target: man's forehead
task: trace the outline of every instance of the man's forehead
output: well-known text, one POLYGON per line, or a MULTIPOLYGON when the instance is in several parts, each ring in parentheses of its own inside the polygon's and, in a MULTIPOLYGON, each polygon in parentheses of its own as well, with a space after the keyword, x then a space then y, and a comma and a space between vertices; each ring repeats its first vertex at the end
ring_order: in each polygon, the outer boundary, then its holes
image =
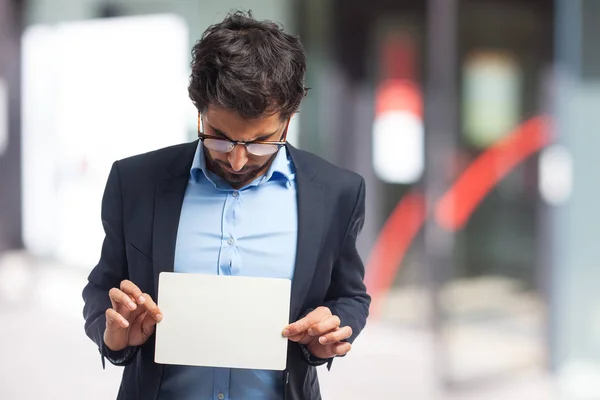
POLYGON ((279 114, 275 114, 257 118, 250 119, 244 118, 232 111, 218 108, 213 109, 209 108, 205 114, 205 121, 211 128, 215 129, 228 136, 235 136, 240 141, 239 135, 246 137, 245 139, 267 135, 271 135, 278 132, 282 126, 282 122, 279 114))
POLYGON ((245 118, 235 111, 215 106, 209 106, 207 110, 204 114, 210 120, 214 122, 225 122, 235 124, 235 123, 247 125, 256 125, 272 123, 279 124, 282 122, 281 115, 279 112, 265 115, 254 118, 245 118))

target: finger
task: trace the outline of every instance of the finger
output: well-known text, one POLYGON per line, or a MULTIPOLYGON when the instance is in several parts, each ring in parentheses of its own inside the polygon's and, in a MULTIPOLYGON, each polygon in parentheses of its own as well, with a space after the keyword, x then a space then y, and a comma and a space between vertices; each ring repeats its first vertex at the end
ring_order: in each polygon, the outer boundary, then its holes
POLYGON ((154 319, 158 322, 162 320, 162 316, 161 312, 159 308, 151 297, 151 296, 145 293, 140 296, 141 297, 145 298, 142 302, 147 311, 149 312, 154 319))
POLYGON ((106 319, 107 329, 112 330, 123 328, 129 328, 129 322, 120 314, 115 310, 110 308, 105 311, 106 319))
POLYGON ((143 317, 141 328, 142 333, 145 339, 146 338, 147 338, 154 332, 157 321, 156 319, 150 316, 149 317, 150 313, 146 313, 143 317))
POLYGON ((333 343, 340 342, 349 338, 352 336, 352 329, 349 325, 344 327, 340 328, 334 332, 329 333, 319 338, 319 343, 324 345, 333 343))
POLYGON ((323 320, 331 315, 331 311, 326 307, 318 307, 303 318, 287 326, 283 331, 283 335, 287 337, 291 337, 307 331, 311 326, 323 320))
POLYGON ((124 292, 116 288, 112 288, 109 292, 109 296, 113 305, 113 308, 116 308, 117 304, 120 304, 133 311, 137 308, 136 304, 132 301, 131 297, 124 292))
POLYGON ((314 336, 324 335, 325 334, 334 331, 336 331, 339 326, 341 322, 338 316, 330 316, 322 321, 311 326, 308 331, 309 335, 314 336))
POLYGON ((123 280, 121 283, 120 287, 121 291, 122 291, 132 297, 139 304, 143 304, 146 299, 145 298, 142 292, 137 285, 136 285, 132 282, 128 280, 123 280))
POLYGON ((308 336, 306 332, 304 332, 297 335, 287 338, 291 341, 296 342, 300 342, 307 336, 308 336))
POLYGON ((332 346, 332 350, 333 354, 339 356, 347 354, 351 349, 352 345, 350 343, 346 342, 341 342, 343 343, 337 343, 333 345, 332 346))

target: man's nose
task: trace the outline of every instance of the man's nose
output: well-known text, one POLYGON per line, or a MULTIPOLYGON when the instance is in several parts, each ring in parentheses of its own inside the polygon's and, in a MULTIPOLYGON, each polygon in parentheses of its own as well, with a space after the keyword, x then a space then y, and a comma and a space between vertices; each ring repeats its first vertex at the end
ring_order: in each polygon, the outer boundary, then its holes
POLYGON ((229 160, 231 167, 234 171, 239 171, 247 164, 248 160, 248 155, 247 151, 246 146, 238 144, 234 148, 229 154, 228 160, 229 160))

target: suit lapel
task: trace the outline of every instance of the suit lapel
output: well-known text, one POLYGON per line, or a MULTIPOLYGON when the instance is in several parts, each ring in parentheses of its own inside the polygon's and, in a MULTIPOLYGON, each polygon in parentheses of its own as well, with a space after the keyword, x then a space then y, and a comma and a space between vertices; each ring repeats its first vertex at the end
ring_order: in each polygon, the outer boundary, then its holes
POLYGON ((155 293, 158 293, 158 279, 160 272, 173 272, 176 241, 181 209, 189 177, 191 166, 198 141, 196 141, 184 147, 165 174, 158 179, 155 200, 153 232, 153 262, 155 293))
POLYGON ((292 284, 290 315, 290 320, 293 321, 297 319, 301 311, 313 278, 318 259, 322 239, 324 203, 324 187, 313 179, 316 174, 311 165, 304 162, 303 154, 289 145, 287 147, 296 168, 297 197, 298 201, 298 236, 296 261, 292 284))

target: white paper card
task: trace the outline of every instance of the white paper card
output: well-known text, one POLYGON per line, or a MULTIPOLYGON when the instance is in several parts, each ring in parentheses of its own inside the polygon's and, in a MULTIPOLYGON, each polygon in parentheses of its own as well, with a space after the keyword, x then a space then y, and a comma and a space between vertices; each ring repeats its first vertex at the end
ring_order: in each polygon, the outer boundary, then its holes
POLYGON ((287 358, 287 338, 282 337, 282 330, 289 322, 291 290, 291 280, 283 279, 163 272, 159 276, 158 303, 164 319, 157 324, 156 333, 155 362, 163 364, 272 370, 285 370, 287 358))

